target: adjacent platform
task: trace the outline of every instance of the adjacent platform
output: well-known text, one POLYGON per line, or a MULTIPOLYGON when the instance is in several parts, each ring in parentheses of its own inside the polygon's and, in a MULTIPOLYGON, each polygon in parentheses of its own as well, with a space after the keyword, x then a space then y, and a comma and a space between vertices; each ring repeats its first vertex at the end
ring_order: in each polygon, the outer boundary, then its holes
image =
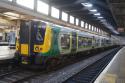
POLYGON ((115 56, 112 60, 107 66, 96 80, 94 83, 125 83, 125 47, 123 47, 115 56))

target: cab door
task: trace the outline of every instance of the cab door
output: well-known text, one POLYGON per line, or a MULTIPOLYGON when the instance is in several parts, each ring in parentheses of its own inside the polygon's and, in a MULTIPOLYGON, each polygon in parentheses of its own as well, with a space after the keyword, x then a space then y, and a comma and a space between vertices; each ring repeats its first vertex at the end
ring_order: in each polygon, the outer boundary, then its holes
POLYGON ((30 23, 31 22, 22 21, 21 24, 19 33, 20 37, 20 41, 19 39, 20 45, 20 54, 24 56, 26 56, 30 55, 30 38, 31 40, 30 35, 31 30, 30 23))

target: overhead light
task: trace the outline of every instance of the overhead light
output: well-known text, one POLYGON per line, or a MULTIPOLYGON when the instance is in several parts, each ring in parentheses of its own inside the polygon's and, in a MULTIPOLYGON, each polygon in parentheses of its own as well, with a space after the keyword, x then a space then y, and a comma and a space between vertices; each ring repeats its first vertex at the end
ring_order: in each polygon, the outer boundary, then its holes
POLYGON ((4 13, 3 14, 3 15, 11 19, 24 19, 27 18, 23 15, 16 13, 10 12, 6 12, 4 13))
POLYGON ((96 9, 92 9, 88 11, 94 12, 98 12, 97 11, 96 9))
POLYGON ((17 17, 21 16, 20 15, 16 13, 10 12, 6 12, 3 14, 7 15, 17 17))
POLYGON ((99 21, 103 22, 107 22, 106 21, 105 19, 103 19, 99 21))
POLYGON ((7 15, 3 15, 11 19, 18 19, 18 17, 11 16, 7 15))
POLYGON ((96 13, 93 15, 97 16, 102 15, 100 13, 96 13))
POLYGON ((96 17, 102 19, 104 17, 99 16, 101 17, 96 17))
POLYGON ((87 7, 91 7, 94 6, 90 3, 81 3, 83 6, 87 7))

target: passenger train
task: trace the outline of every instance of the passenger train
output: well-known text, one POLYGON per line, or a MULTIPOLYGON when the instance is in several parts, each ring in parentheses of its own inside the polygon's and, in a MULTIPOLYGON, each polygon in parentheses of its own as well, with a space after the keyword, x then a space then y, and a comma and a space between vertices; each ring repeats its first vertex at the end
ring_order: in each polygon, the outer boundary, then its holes
POLYGON ((73 55, 73 54, 87 50, 104 47, 111 46, 114 44, 114 43, 111 38, 107 36, 107 37, 102 36, 93 34, 86 32, 81 31, 69 28, 61 26, 54 25, 39 21, 22 21, 20 27, 19 35, 19 39, 16 42, 16 49, 15 58, 19 60, 22 64, 41 65, 45 65, 49 62, 50 63, 55 59, 56 59, 67 56, 73 55))

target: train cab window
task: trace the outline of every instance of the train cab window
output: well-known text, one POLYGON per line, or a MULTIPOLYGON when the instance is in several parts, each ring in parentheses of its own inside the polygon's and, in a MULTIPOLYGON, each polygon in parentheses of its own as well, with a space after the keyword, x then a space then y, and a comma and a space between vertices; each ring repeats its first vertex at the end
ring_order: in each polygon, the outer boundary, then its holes
POLYGON ((70 47, 70 35, 66 34, 62 34, 61 37, 61 48, 64 49, 69 49, 70 47))
POLYGON ((36 40, 40 42, 44 41, 43 40, 42 33, 41 35, 41 31, 42 30, 38 29, 36 35, 36 40))

